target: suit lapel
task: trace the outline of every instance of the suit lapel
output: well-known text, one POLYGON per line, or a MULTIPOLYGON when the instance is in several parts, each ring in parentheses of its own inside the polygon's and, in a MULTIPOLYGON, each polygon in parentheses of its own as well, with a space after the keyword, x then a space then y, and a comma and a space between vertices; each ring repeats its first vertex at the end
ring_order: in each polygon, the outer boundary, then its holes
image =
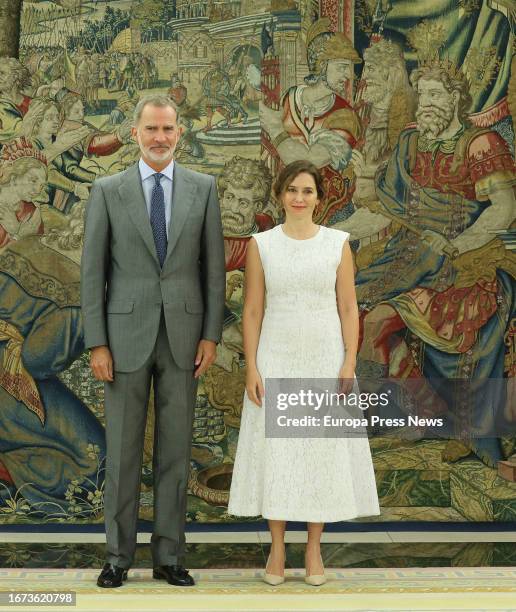
POLYGON ((163 266, 165 266, 178 240, 183 228, 196 192, 196 186, 186 174, 183 168, 175 162, 174 165, 172 201, 172 207, 168 239, 167 255, 163 266))
POLYGON ((124 203, 133 222, 152 256, 159 265, 157 254, 144 195, 138 165, 137 163, 127 170, 125 178, 119 188, 119 193, 124 203))

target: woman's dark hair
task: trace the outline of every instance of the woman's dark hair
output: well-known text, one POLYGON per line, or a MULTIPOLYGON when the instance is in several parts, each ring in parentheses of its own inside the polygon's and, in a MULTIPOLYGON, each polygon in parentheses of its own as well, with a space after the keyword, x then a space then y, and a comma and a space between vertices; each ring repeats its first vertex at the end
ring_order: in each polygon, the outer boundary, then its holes
POLYGON ((299 174, 304 173, 310 174, 314 180, 317 192, 318 198, 323 199, 325 195, 322 177, 317 167, 312 163, 306 160, 297 160, 284 167, 278 176, 274 186, 274 195, 279 199, 282 194, 299 174))

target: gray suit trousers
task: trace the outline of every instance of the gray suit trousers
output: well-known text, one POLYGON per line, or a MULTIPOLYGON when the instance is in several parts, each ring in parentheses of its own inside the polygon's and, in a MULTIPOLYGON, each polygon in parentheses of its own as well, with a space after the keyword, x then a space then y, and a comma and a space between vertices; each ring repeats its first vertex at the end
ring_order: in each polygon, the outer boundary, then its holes
POLYGON ((162 312, 158 335, 153 350, 141 369, 128 373, 115 371, 113 383, 105 383, 105 409, 107 448, 105 494, 105 516, 107 547, 107 562, 126 568, 131 566, 135 554, 144 436, 151 381, 154 388, 155 412, 155 429, 153 462, 154 484, 154 524, 151 546, 154 565, 184 564, 185 537, 186 492, 190 462, 192 429, 198 380, 193 378, 193 370, 180 369, 173 360, 162 312))

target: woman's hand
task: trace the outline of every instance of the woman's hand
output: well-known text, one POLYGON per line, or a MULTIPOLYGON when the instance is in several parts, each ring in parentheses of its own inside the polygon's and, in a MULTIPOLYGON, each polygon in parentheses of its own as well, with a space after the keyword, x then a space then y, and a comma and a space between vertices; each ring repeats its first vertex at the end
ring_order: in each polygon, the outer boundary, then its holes
POLYGON ((339 389, 340 393, 347 394, 353 389, 355 372, 355 365, 345 361, 339 372, 339 389))
POLYGON ((247 394, 250 400, 257 405, 261 407, 262 405, 262 400, 264 396, 264 388, 261 376, 256 368, 252 368, 247 370, 246 377, 246 388, 247 394))

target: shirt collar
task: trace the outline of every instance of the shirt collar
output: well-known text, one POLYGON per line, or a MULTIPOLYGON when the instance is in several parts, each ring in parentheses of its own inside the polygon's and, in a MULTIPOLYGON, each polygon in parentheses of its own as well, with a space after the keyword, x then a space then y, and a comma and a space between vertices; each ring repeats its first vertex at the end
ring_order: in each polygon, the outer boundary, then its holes
MULTIPOLYGON (((152 168, 140 157, 139 164, 139 170, 142 182, 157 172, 152 168)), ((172 161, 162 170, 161 169, 161 174, 167 177, 172 182, 173 178, 174 160, 170 160, 172 161)))

